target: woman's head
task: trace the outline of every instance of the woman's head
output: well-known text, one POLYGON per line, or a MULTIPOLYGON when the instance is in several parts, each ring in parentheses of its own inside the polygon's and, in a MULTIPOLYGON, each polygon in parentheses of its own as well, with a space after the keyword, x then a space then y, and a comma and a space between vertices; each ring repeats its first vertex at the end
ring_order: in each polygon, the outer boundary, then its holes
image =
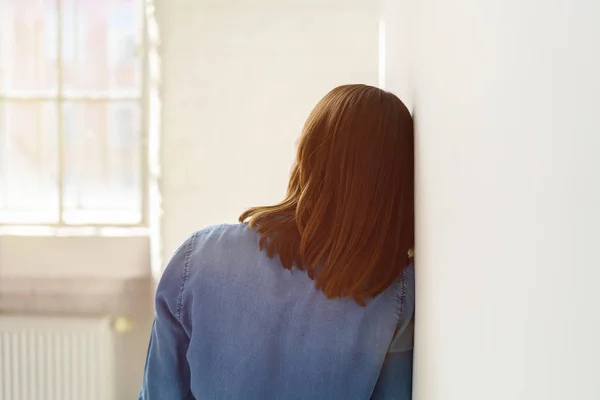
POLYGON ((261 233, 260 248, 265 248, 270 256, 278 255, 284 267, 289 268, 293 266, 307 271, 317 287, 328 297, 352 297, 360 304, 382 292, 396 280, 409 262, 409 251, 414 245, 414 187, 413 124, 411 116, 405 105, 394 95, 374 87, 363 85, 345 85, 333 89, 315 107, 305 124, 299 144, 296 161, 291 174, 286 198, 278 205, 252 208, 239 217, 261 233))

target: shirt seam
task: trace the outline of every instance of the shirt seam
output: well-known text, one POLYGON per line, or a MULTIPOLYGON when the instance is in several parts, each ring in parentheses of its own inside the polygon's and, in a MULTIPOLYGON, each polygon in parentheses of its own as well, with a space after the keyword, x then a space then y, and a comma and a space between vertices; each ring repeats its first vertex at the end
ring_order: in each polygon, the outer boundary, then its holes
POLYGON ((190 237, 186 243, 185 254, 183 269, 182 277, 182 281, 177 301, 176 318, 178 322, 182 324, 183 298, 183 295, 185 288, 189 275, 189 265, 191 257, 191 254, 195 245, 195 242, 199 232, 196 232, 190 237))
POLYGON ((400 335, 403 335, 412 320, 414 311, 414 299, 411 301, 410 308, 406 309, 409 302, 408 295, 414 296, 414 291, 410 293, 408 286, 412 278, 409 272, 410 266, 402 272, 402 281, 396 293, 399 304, 396 309, 396 327, 390 346, 391 348, 400 335))
POLYGON ((406 270, 404 270, 402 275, 401 282, 399 289, 396 293, 398 301, 398 305, 396 311, 396 326, 400 323, 404 315, 405 308, 407 297, 407 292, 408 290, 407 285, 407 281, 406 270))

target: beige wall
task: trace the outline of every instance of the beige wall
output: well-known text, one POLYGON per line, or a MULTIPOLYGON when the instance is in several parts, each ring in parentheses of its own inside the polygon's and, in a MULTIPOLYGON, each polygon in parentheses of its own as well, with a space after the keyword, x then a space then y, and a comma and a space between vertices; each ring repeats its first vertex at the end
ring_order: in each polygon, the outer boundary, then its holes
POLYGON ((248 206, 275 202, 282 199, 295 153, 295 144, 305 119, 317 100, 336 85, 347 83, 377 84, 378 60, 378 3, 370 0, 296 0, 224 1, 158 0, 157 11, 161 32, 163 123, 162 139, 163 253, 166 259, 188 234, 207 225, 233 221, 248 206))
POLYGON ((150 269, 148 239, 144 237, 56 237, 0 236, 0 277, 23 278, 117 278, 128 279, 148 276, 150 269))

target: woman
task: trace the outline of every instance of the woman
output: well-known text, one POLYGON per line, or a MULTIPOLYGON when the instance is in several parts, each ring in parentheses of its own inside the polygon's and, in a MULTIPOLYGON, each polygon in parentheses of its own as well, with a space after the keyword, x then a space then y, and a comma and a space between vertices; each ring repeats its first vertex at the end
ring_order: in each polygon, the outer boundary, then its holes
POLYGON ((405 105, 394 95, 367 85, 347 85, 333 89, 316 106, 304 126, 286 197, 280 204, 249 209, 240 216, 240 224, 211 227, 193 234, 176 252, 165 271, 156 293, 156 312, 140 399, 387 399, 411 399, 412 362, 412 318, 414 306, 414 277, 411 260, 414 237, 413 186, 413 122, 405 105))

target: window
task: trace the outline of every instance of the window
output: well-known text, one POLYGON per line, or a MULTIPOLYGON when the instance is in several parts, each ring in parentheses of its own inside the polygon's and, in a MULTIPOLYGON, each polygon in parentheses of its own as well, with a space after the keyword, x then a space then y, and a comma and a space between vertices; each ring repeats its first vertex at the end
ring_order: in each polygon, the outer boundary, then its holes
POLYGON ((142 98, 143 91, 142 66, 142 4, 138 0, 1 0, 0 5, 0 225, 105 226, 126 226, 143 224, 145 220, 145 198, 146 172, 143 149, 142 98))

